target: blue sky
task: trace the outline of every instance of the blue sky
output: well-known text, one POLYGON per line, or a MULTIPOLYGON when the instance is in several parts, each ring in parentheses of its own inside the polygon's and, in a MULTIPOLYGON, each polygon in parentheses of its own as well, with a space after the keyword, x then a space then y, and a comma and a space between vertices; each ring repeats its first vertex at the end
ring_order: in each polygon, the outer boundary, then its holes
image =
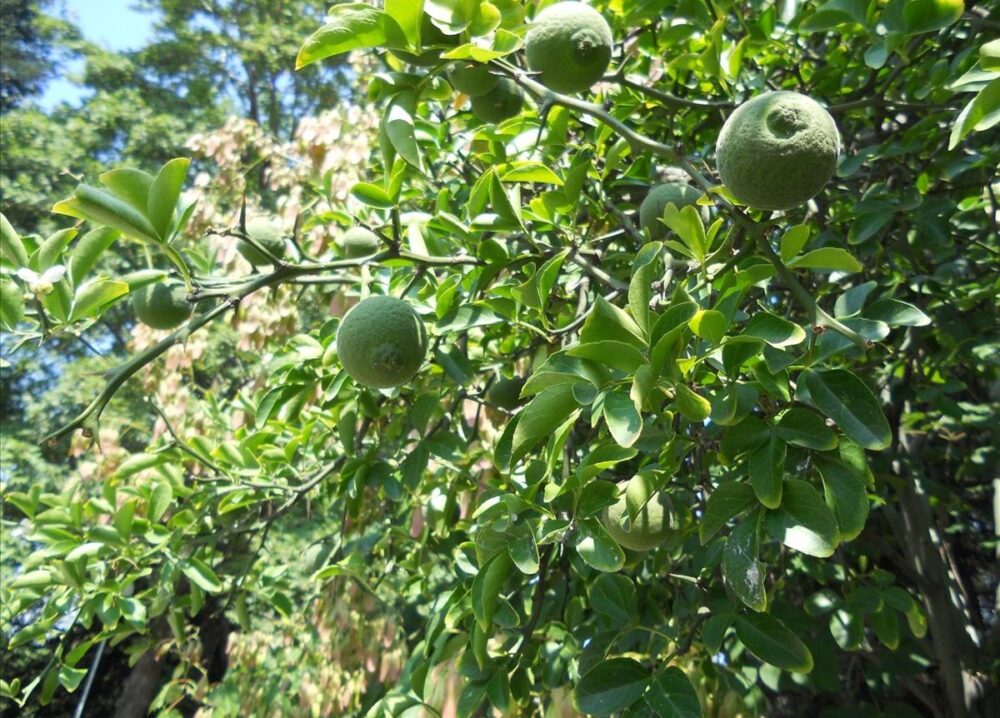
MULTIPOLYGON (((86 39, 110 50, 135 49, 145 44, 152 35, 153 15, 132 8, 133 0, 65 0, 68 18, 79 26, 86 39)), ((40 100, 42 107, 49 108, 61 101, 75 102, 80 96, 80 90, 65 78, 56 78, 50 82, 40 100)), ((82 71, 82 63, 71 63, 64 69, 68 75, 82 71)))

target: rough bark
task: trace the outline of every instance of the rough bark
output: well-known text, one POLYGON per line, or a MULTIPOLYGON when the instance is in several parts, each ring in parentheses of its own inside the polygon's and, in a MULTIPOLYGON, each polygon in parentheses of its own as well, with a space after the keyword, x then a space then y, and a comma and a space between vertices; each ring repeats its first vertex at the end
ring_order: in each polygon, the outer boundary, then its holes
POLYGON ((161 662, 157 660, 152 652, 147 652, 137 663, 124 683, 115 707, 114 718, 144 718, 147 714, 151 703, 159 690, 163 666, 161 662))

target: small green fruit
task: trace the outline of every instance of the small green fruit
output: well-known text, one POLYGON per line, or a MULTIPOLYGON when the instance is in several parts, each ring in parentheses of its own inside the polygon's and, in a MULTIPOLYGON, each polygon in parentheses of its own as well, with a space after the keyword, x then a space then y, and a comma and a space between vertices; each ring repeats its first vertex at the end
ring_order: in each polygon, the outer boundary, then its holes
POLYGON ((664 210, 668 203, 672 203, 679 209, 689 205, 693 205, 700 197, 702 193, 693 186, 677 182, 671 182, 655 186, 649 192, 640 205, 639 212, 640 225, 654 241, 662 239, 667 233, 668 229, 661 220, 664 210))
POLYGON ((419 370, 427 351, 427 336, 423 322, 409 304, 397 298, 386 296, 373 296, 363 300, 347 313, 339 328, 336 340, 338 354, 346 372, 359 383, 373 388, 385 388, 399 386, 410 380, 419 370))
POLYGON ((784 210, 800 206, 821 191, 835 172, 840 150, 840 140, 835 121, 824 108, 807 96, 790 91, 778 91, 757 96, 738 107, 725 122, 717 140, 717 165, 722 181, 736 199, 752 207, 765 210, 784 210))
MULTIPOLYGON (((286 250, 286 243, 280 228, 278 224, 266 218, 253 218, 246 221, 246 233, 263 246, 276 257, 280 259, 284 257, 286 250)), ((236 250, 249 262, 255 266, 270 265, 273 261, 255 247, 247 242, 240 240, 236 250)))
POLYGON ((627 531, 621 527, 621 520, 627 516, 626 489, 628 482, 624 480, 618 484, 621 496, 616 503, 604 509, 601 516, 602 523, 612 538, 624 548, 636 551, 647 551, 657 547, 667 540, 673 531, 672 518, 672 504, 669 496, 662 492, 655 494, 640 511, 627 531))
POLYGON ((182 282, 167 280, 142 287, 133 293, 132 303, 137 319, 151 328, 164 330, 176 328, 189 319, 193 310, 192 304, 187 299, 188 291, 182 282))
POLYGON ((540 74, 539 81, 550 89, 564 93, 573 93, 586 91, 603 76, 609 65, 612 56, 613 38, 610 27, 602 15, 592 8, 580 2, 566 1, 548 6, 536 16, 525 38, 526 59, 531 70, 540 74))
POLYGON ((487 392, 486 397, 487 401, 496 406, 509 411, 515 409, 521 402, 520 393, 526 381, 523 377, 517 377, 509 378, 503 377, 491 386, 487 392))
POLYGON ((523 106, 524 98, 522 91, 515 82, 506 78, 498 78, 498 82, 495 88, 487 94, 472 98, 471 103, 473 114, 484 122, 495 124, 518 114, 523 106))
POLYGON ((447 72, 448 80, 454 89, 465 94, 471 98, 485 95, 495 88, 500 78, 492 74, 486 64, 472 62, 459 62, 450 66, 447 72))
POLYGON ((380 242, 378 237, 375 233, 368 229, 363 227, 354 227, 345 232, 342 238, 343 252, 345 257, 354 258, 369 256, 376 253, 379 248, 380 242))

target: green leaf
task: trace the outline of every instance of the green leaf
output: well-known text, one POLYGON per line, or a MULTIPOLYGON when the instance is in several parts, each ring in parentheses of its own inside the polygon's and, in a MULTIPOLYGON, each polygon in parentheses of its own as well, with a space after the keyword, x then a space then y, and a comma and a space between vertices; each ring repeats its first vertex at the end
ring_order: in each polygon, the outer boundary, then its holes
POLYGON ((481 568, 474 579, 471 591, 472 607, 477 622, 482 630, 488 633, 499 602, 501 590, 510 574, 513 564, 508 552, 499 552, 486 565, 481 568))
POLYGON ((508 549, 511 559, 516 567, 524 574, 533 575, 539 571, 539 555, 536 541, 533 533, 529 528, 525 528, 519 535, 510 542, 508 549))
POLYGON ((173 500, 173 491, 169 482, 165 481, 161 481, 156 486, 151 495, 147 512, 147 518, 152 522, 157 522, 161 519, 168 509, 173 500))
POLYGON ((940 30, 951 25, 960 18, 964 10, 964 4, 960 2, 951 2, 939 0, 907 0, 903 5, 903 19, 906 33, 910 35, 940 30))
POLYGON ((623 575, 611 573, 601 573, 588 590, 591 607, 598 613, 608 617, 614 626, 619 627, 631 624, 638 620, 638 611, 635 587, 631 579, 623 575))
POLYGON ((689 205, 680 210, 672 203, 668 203, 664 209, 663 221, 669 228, 675 232, 690 252, 692 257, 700 263, 703 263, 708 250, 704 225, 699 211, 695 206, 689 205))
POLYGON ((104 191, 81 183, 76 190, 76 196, 53 205, 53 212, 91 221, 117 229, 127 236, 136 239, 153 243, 160 242, 156 231, 145 215, 123 201, 104 191))
POLYGON ((189 158, 175 158, 164 165, 158 174, 149 191, 147 210, 147 215, 158 235, 164 241, 170 240, 171 226, 187 173, 190 162, 189 158))
POLYGON ((80 238, 72 251, 69 261, 69 269, 72 282, 74 287, 79 287, 82 281, 94 266, 104 251, 111 246, 119 236, 118 231, 108 227, 100 227, 89 232, 80 238))
POLYGON ((210 593, 216 593, 221 591, 223 586, 215 572, 206 564, 200 560, 192 557, 181 561, 180 566, 181 570, 191 581, 202 589, 210 593))
POLYGON ((346 3, 333 6, 327 15, 325 24, 308 38, 299 50, 295 65, 296 70, 322 59, 356 49, 383 46, 393 41, 393 45, 401 45, 404 38, 404 33, 392 17, 372 6, 361 3, 346 3))
POLYGON ((511 464, 515 463, 533 447, 551 434, 559 426, 578 409, 578 404, 573 394, 573 384, 567 383, 548 387, 537 394, 521 412, 518 423, 513 435, 511 464))
POLYGON ((800 373, 798 384, 807 392, 812 403, 829 418, 833 420, 846 435, 865 448, 872 450, 882 450, 891 444, 891 431, 878 401, 867 386, 855 375, 845 369, 809 370, 800 373))
POLYGON ((103 173, 98 179, 116 196, 129 204, 143 214, 147 213, 150 191, 155 179, 150 173, 141 170, 126 168, 120 168, 103 173))
POLYGON ((865 317, 872 320, 882 321, 891 326, 911 326, 918 327, 930 324, 930 318, 916 306, 905 302, 893 299, 883 299, 874 303, 863 312, 865 317))
POLYGON ((811 556, 822 558, 832 555, 839 541, 838 525, 834 514, 814 487, 806 481, 795 479, 786 479, 784 485, 781 506, 776 510, 767 512, 766 523, 769 534, 789 547, 811 556))
POLYGON ((832 508, 842 541, 848 541, 857 537, 864 528, 870 509, 865 482, 863 475, 854 468, 838 460, 824 456, 819 458, 817 464, 824 486, 824 494, 827 504, 832 508))
POLYGON ((694 333, 698 336, 708 341, 714 345, 718 345, 724 337, 728 323, 725 317, 721 312, 714 310, 700 310, 689 320, 689 325, 694 333))
POLYGON ((750 359, 761 354, 764 342, 756 338, 742 335, 728 338, 722 348, 722 359, 725 372, 731 378, 738 378, 740 366, 750 359))
POLYGON ((566 349, 566 355, 588 359, 631 374, 646 362, 643 353, 633 345, 618 341, 608 340, 580 344, 566 349))
POLYGON ((58 681, 64 687, 67 692, 71 693, 75 691, 85 677, 88 671, 86 668, 73 668, 63 664, 59 669, 58 674, 58 681))
POLYGON ((0 279, 0 323, 5 328, 13 330, 24 317, 24 302, 21 288, 13 281, 5 279, 0 279))
POLYGON ((684 671, 675 666, 671 666, 654 676, 644 697, 645 701, 659 718, 699 718, 703 715, 697 693, 684 671))
POLYGON ((412 90, 406 90, 396 95, 385 112, 383 120, 386 135, 395 151, 410 165, 421 172, 423 167, 420 151, 416 140, 414 124, 415 104, 415 96, 412 90))
POLYGON ((625 558, 623 551, 602 526, 599 520, 593 518, 589 518, 579 522, 578 531, 575 537, 575 548, 584 562, 599 571, 612 573, 621 569, 624 564, 625 558))
POLYGON ((730 459, 735 459, 741 455, 758 447, 771 437, 771 429, 765 422, 756 416, 750 415, 734 426, 729 427, 723 437, 720 448, 723 455, 730 459))
POLYGON ((863 266, 860 262, 844 249, 832 247, 824 247, 809 252, 793 259, 787 263, 789 268, 811 269, 819 271, 838 271, 850 273, 862 271, 863 266))
POLYGON ((30 265, 37 271, 41 272, 51 267, 61 260, 65 250, 77 233, 74 228, 58 231, 49 236, 33 254, 29 260, 30 265))
POLYGON ((949 150, 954 149, 962 139, 973 131, 981 131, 992 128, 1000 121, 1000 77, 985 86, 963 109, 956 120, 949 141, 949 150))
POLYGON ((768 312, 758 312, 750 320, 744 328, 743 335, 759 338, 774 347, 779 348, 800 344, 806 337, 805 331, 798 325, 768 312))
POLYGON ((747 483, 736 481, 726 481, 719 484, 709 497, 699 527, 699 536, 703 546, 720 529, 729 521, 757 505, 757 499, 753 488, 747 483))
POLYGON ((646 344, 642 329, 625 311, 610 303, 599 295, 581 328, 580 339, 581 343, 588 343, 609 340, 627 343, 641 349, 645 348, 646 344))
POLYGON ((4 214, 0 213, 0 262, 15 269, 27 267, 29 260, 27 251, 21 239, 4 214))
POLYGON ((642 430, 642 419, 632 400, 623 389, 618 389, 606 395, 603 409, 604 417, 611 435, 619 445, 625 448, 631 447, 638 439, 642 430))
POLYGON ((423 10, 424 0, 385 0, 385 11, 397 24, 408 45, 412 48, 418 48, 420 44, 420 29, 423 10))
POLYGON ((695 423, 700 423, 707 419, 711 413, 711 403, 706 399, 695 392, 686 385, 678 383, 674 385, 676 396, 676 401, 678 409, 684 418, 695 423))
POLYGON ((813 667, 813 658, 808 648, 796 635, 777 619, 767 613, 737 615, 735 622, 735 629, 738 638, 750 652, 764 662, 782 669, 800 673, 809 673, 813 667))
POLYGON ((759 560, 759 512, 755 512, 735 526, 730 535, 723 550, 722 565, 725 583, 742 602, 754 611, 763 612, 767 607, 767 596, 764 583, 765 577, 764 567, 759 560))
POLYGON ((900 629, 898 613, 894 610, 888 607, 885 607, 870 616, 871 623, 876 635, 881 643, 891 650, 895 650, 899 647, 900 633, 900 629))
POLYGON ((772 432, 769 439, 750 454, 748 461, 748 467, 750 483, 760 503, 769 508, 776 508, 781 504, 786 453, 786 443, 778 437, 776 432, 772 432))
POLYGON ((497 168, 498 175, 503 182, 541 183, 560 186, 564 183, 559 177, 549 166, 537 161, 518 161, 497 168))
POLYGON ((836 448, 838 443, 836 434, 827 426, 822 418, 815 413, 806 409, 794 407, 784 412, 776 425, 777 435, 789 444, 819 451, 828 451, 836 448))
POLYGON ((785 231, 780 241, 780 255, 782 260, 787 263, 799 253, 808 241, 811 233, 811 227, 807 224, 800 224, 792 227, 785 231))
POLYGON ((607 716, 625 709, 637 701, 645 692, 649 678, 647 671, 634 659, 618 657, 600 662, 581 677, 574 691, 574 707, 581 713, 596 716, 607 716))
POLYGON ((102 309, 120 297, 127 295, 130 289, 128 284, 121 281, 101 278, 87 284, 80 288, 74 299, 70 320, 74 321, 86 317, 99 315, 102 309))
POLYGON ((358 182, 350 189, 351 195, 364 204, 379 209, 390 209, 395 206, 395 202, 383 188, 375 184, 364 182, 358 182))

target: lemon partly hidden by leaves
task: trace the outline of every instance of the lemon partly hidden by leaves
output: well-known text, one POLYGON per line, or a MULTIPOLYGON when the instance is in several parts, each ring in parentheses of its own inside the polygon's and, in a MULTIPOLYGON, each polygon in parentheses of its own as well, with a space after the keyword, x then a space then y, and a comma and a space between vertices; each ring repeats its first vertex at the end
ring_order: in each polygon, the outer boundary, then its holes
POLYGON ((177 281, 164 281, 142 287, 133 293, 132 303, 136 317, 144 324, 155 329, 174 329, 189 319, 193 310, 192 304, 187 300, 188 292, 184 284, 177 281))
POLYGON ((601 516, 603 525, 615 541, 624 548, 636 551, 646 551, 661 545, 673 532, 672 517, 672 506, 669 496, 662 492, 657 492, 640 511, 627 531, 621 527, 621 520, 628 515, 626 499, 627 480, 619 483, 620 497, 616 503, 605 508, 601 516))
POLYGON ((736 199, 754 208, 766 210, 784 210, 800 206, 821 191, 835 172, 840 150, 839 134, 834 120, 822 106, 807 96, 789 91, 778 91, 757 96, 738 107, 725 122, 717 140, 717 166, 722 181, 736 199))
POLYGON ((363 300, 347 313, 339 328, 336 339, 337 351, 346 372, 358 383, 375 388, 387 388, 402 385, 411 379, 420 368, 427 350, 427 336, 423 322, 409 304, 402 300, 387 296, 373 296, 363 300))
POLYGON ((343 234, 342 243, 344 256, 350 258, 355 258, 369 256, 378 252, 380 242, 378 237, 375 233, 368 229, 363 227, 354 227, 343 234))
POLYGON ((661 220, 664 210, 668 203, 672 203, 679 209, 689 205, 693 205, 700 197, 702 193, 693 186, 678 182, 668 182, 652 188, 642 202, 639 209, 640 224, 654 241, 662 239, 667 234, 667 228, 661 220))
POLYGON ((520 393, 526 381, 523 377, 514 377, 512 378, 502 377, 491 386, 487 392, 486 397, 487 401, 496 406, 509 411, 515 409, 521 402, 520 393))
POLYGON ((582 2, 566 1, 548 6, 536 16, 525 38, 525 50, 529 69, 540 74, 539 81, 550 89, 564 93, 575 93, 587 90, 602 77, 609 65, 612 56, 613 38, 610 26, 601 14, 582 2))
POLYGON ((487 94, 495 88, 500 78, 492 74, 485 64, 468 61, 455 63, 450 66, 447 72, 448 80, 454 89, 470 97, 477 97, 487 94))
MULTIPOLYGON (((284 257, 286 250, 286 243, 280 226, 272 220, 265 218, 254 218, 246 220, 246 233, 279 259, 284 257)), ((240 240, 237 247, 238 252, 249 262, 255 266, 272 264, 272 260, 259 250, 248 242, 240 240)))
POLYGON ((499 78, 496 87, 487 94, 471 98, 471 106, 473 113, 482 121, 495 124, 518 114, 522 108, 524 99, 523 93, 516 83, 506 78, 499 78))

